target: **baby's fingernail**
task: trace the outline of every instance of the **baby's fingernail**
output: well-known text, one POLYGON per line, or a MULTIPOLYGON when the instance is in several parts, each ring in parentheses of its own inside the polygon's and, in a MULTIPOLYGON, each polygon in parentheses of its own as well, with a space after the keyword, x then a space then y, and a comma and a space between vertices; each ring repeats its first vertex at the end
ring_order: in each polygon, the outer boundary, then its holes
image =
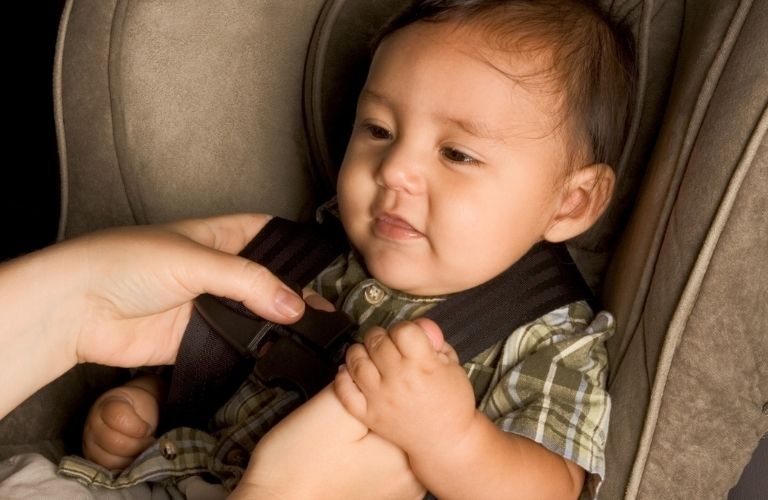
POLYGON ((303 310, 304 304, 302 299, 287 289, 280 289, 277 293, 275 301, 275 306, 278 312, 288 318, 294 318, 300 315, 303 310))

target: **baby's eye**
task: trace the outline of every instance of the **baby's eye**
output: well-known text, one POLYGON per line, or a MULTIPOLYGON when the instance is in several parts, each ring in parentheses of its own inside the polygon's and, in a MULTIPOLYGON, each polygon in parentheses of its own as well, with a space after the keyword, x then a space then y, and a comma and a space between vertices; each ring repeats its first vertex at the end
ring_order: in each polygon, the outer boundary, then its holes
POLYGON ((375 124, 368 123, 363 125, 364 130, 366 131, 371 138, 378 140, 389 140, 393 137, 391 132, 385 128, 375 124))
POLYGON ((479 161, 472 157, 454 148, 446 147, 441 150, 441 155, 449 161, 454 163, 458 163, 468 165, 478 165, 479 161))

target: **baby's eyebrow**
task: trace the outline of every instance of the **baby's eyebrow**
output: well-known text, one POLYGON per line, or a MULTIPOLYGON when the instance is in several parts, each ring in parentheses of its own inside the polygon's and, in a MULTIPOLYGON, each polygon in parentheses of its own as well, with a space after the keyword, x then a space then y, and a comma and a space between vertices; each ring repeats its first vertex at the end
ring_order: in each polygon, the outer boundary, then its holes
POLYGON ((391 107, 391 103, 389 99, 380 94, 373 91, 366 87, 361 92, 359 97, 359 101, 367 100, 371 100, 379 102, 381 104, 391 107))
POLYGON ((462 119, 449 116, 439 115, 435 115, 436 119, 446 122, 459 128, 465 132, 476 137, 483 139, 500 142, 504 142, 504 134, 499 131, 491 129, 487 124, 479 121, 462 119))
MULTIPOLYGON (((470 135, 483 139, 498 142, 505 142, 505 134, 501 131, 493 129, 485 123, 480 121, 464 119, 439 113, 436 113, 431 115, 434 120, 446 123, 459 128, 470 135)), ((370 100, 391 108, 393 104, 388 98, 366 87, 360 92, 359 101, 363 101, 370 100)))

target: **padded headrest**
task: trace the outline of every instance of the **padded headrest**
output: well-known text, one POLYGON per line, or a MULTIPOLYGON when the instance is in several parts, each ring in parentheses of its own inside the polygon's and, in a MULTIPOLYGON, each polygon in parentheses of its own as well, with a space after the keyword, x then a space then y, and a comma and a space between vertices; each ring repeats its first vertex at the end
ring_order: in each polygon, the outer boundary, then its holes
POLYGON ((354 119, 357 97, 365 82, 372 54, 372 40, 382 26, 400 10, 409 4, 411 0, 328 0, 323 8, 314 31, 308 52, 304 88, 304 110, 311 155, 315 165, 323 174, 330 186, 335 186, 336 175, 341 164, 354 119))
POLYGON ((269 0, 179 0, 167 3, 124 0, 68 0, 60 25, 54 86, 62 177, 62 221, 59 237, 70 237, 106 226, 167 221, 187 217, 239 211, 261 211, 292 218, 301 217, 316 202, 302 119, 302 84, 306 52, 315 23, 325 0, 292 0, 286 3, 269 0))

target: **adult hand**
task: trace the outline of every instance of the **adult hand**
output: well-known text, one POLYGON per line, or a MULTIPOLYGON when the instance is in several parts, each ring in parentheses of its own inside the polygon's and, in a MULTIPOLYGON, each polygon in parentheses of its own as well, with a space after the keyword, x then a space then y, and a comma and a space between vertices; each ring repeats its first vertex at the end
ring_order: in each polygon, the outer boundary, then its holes
POLYGON ((0 380, 15 380, 0 394, 0 418, 33 392, 79 362, 91 362, 124 367, 172 363, 192 309, 192 299, 205 292, 241 301, 256 313, 270 320, 285 323, 297 320, 303 312, 303 301, 263 267, 235 255, 269 220, 269 216, 240 214, 161 225, 114 229, 71 240, 0 265, 0 316, 4 319, 0 335, 0 380))

